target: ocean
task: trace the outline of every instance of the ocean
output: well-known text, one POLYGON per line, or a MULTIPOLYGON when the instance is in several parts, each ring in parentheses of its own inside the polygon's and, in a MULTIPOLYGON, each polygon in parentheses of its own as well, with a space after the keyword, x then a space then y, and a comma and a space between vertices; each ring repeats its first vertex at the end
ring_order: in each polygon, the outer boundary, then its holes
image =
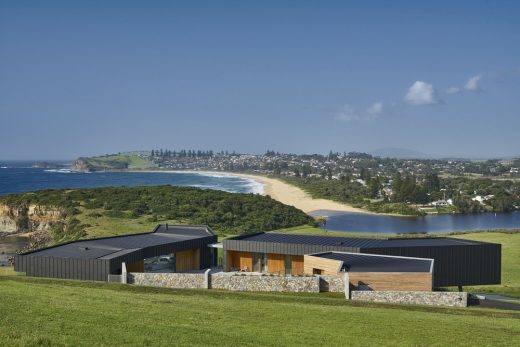
MULTIPOLYGON (((81 188, 115 186, 168 185, 197 187, 205 189, 215 189, 229 192, 262 194, 264 185, 251 179, 225 174, 150 172, 111 172, 79 173, 66 170, 51 170, 31 167, 32 163, 16 162, 0 162, 0 196, 8 194, 48 189, 81 188)), ((520 228, 520 212, 497 214, 493 213, 445 215, 418 217, 401 217, 320 210, 312 212, 312 216, 327 216, 327 222, 323 229, 367 233, 388 233, 392 234, 409 233, 444 233, 458 231, 493 229, 504 229, 520 228)))
POLYGON ((0 162, 0 196, 9 194, 49 189, 82 188, 113 186, 144 186, 161 185, 190 186, 199 188, 220 190, 230 192, 263 194, 263 185, 251 179, 225 174, 187 173, 153 172, 104 172, 86 173, 72 172, 68 170, 51 170, 31 167, 31 163, 21 162, 0 162))

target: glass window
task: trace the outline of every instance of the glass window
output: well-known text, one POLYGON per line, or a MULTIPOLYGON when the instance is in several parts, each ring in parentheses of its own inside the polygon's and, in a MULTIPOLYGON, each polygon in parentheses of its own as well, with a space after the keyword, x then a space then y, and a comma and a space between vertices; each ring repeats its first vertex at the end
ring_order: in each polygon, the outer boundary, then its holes
POLYGON ((253 253, 253 271, 261 272, 262 270, 262 263, 261 265, 262 254, 258 253, 253 253))
POLYGON ((291 274, 292 272, 292 257, 289 255, 285 255, 285 274, 291 274))

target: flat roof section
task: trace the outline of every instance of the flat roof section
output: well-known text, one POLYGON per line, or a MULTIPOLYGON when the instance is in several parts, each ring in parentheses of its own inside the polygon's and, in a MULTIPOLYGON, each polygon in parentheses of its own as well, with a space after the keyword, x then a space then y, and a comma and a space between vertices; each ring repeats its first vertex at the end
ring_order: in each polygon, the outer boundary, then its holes
POLYGON ((249 241, 273 243, 299 244, 306 245, 334 246, 362 248, 399 247, 443 246, 472 245, 482 244, 482 242, 444 237, 425 238, 398 238, 388 239, 347 237, 329 236, 313 235, 291 234, 271 232, 240 236, 232 239, 239 241, 249 241))
POLYGON ((21 254, 25 256, 43 256, 67 258, 90 259, 109 259, 144 248, 196 239, 215 235, 208 226, 160 225, 159 225, 152 232, 129 235, 125 235, 84 240, 75 241, 21 254))
POLYGON ((406 257, 389 256, 342 252, 327 252, 325 253, 311 254, 311 256, 341 261, 344 263, 343 264, 340 271, 353 272, 423 272, 428 273, 432 271, 433 267, 433 259, 426 259, 406 257))

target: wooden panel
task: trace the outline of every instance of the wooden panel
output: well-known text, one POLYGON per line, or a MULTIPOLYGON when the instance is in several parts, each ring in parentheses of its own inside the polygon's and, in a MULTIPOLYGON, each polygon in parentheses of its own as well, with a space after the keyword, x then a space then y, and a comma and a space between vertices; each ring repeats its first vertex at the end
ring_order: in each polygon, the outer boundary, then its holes
POLYGON ((317 257, 308 255, 304 255, 304 273, 307 275, 313 275, 313 269, 317 269, 321 270, 321 275, 338 275, 339 270, 342 265, 342 261, 336 260, 317 257))
POLYGON ((304 258, 303 256, 299 256, 293 255, 292 258, 292 275, 300 275, 304 274, 304 258))
POLYGON ((430 273, 393 272, 349 272, 349 282, 355 289, 361 285, 367 286, 369 289, 379 291, 432 291, 432 274, 430 273))
POLYGON ((285 274, 285 255, 281 254, 267 254, 267 271, 270 273, 282 275, 285 274))
POLYGON ((236 251, 225 251, 225 260, 224 269, 226 272, 231 271, 235 267, 236 261, 236 251))
POLYGON ((189 249, 191 250, 180 251, 175 253, 175 262, 176 272, 183 272, 193 270, 198 270, 200 262, 199 261, 199 253, 198 249, 189 249))
POLYGON ((132 263, 126 265, 127 269, 127 272, 144 272, 144 260, 140 260, 142 261, 139 261, 132 263))
POLYGON ((253 272, 253 258, 252 253, 248 252, 231 251, 227 251, 226 260, 226 271, 242 271, 253 272))
POLYGON ((246 252, 239 252, 239 269, 243 271, 253 272, 253 264, 252 253, 246 252))

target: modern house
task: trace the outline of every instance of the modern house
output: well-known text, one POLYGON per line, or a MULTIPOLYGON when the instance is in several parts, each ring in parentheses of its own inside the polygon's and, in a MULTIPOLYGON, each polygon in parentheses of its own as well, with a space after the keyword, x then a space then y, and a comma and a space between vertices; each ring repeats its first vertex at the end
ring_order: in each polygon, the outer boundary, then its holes
POLYGON ((403 287, 400 283, 410 283, 409 288, 423 285, 430 275, 429 290, 434 287, 499 284, 501 280, 501 245, 497 244, 452 238, 397 238, 391 239, 357 238, 292 234, 270 232, 266 233, 261 232, 223 240, 224 260, 224 271, 250 271, 289 275, 323 274, 340 276, 349 271, 352 287, 365 286, 378 282, 377 287, 382 287, 381 280, 387 281, 383 287, 403 287), (361 278, 359 273, 353 276, 354 272, 364 273, 361 278))
POLYGON ((145 272, 145 263, 152 267, 162 260, 167 260, 166 269, 170 271, 182 272, 203 269, 210 267, 215 263, 216 255, 215 250, 207 245, 217 242, 217 237, 208 226, 169 225, 157 225, 153 232, 83 240, 70 242, 21 254, 15 256, 15 271, 24 272, 29 276, 87 280, 107 281, 110 274, 121 274, 123 261, 128 271, 145 272))
POLYGON ((208 226, 166 225, 157 226, 152 232, 75 241, 22 254, 15 256, 15 271, 25 272, 29 276, 87 280, 107 281, 110 275, 121 275, 124 262, 128 272, 192 272, 213 267, 217 264, 217 249, 222 248, 224 272, 246 272, 265 273, 283 276, 319 276, 348 278, 353 289, 416 291, 430 291, 435 287, 499 284, 501 279, 501 245, 497 244, 452 238, 399 238, 387 239, 340 237, 265 232, 243 235, 217 242, 217 237, 208 226))

